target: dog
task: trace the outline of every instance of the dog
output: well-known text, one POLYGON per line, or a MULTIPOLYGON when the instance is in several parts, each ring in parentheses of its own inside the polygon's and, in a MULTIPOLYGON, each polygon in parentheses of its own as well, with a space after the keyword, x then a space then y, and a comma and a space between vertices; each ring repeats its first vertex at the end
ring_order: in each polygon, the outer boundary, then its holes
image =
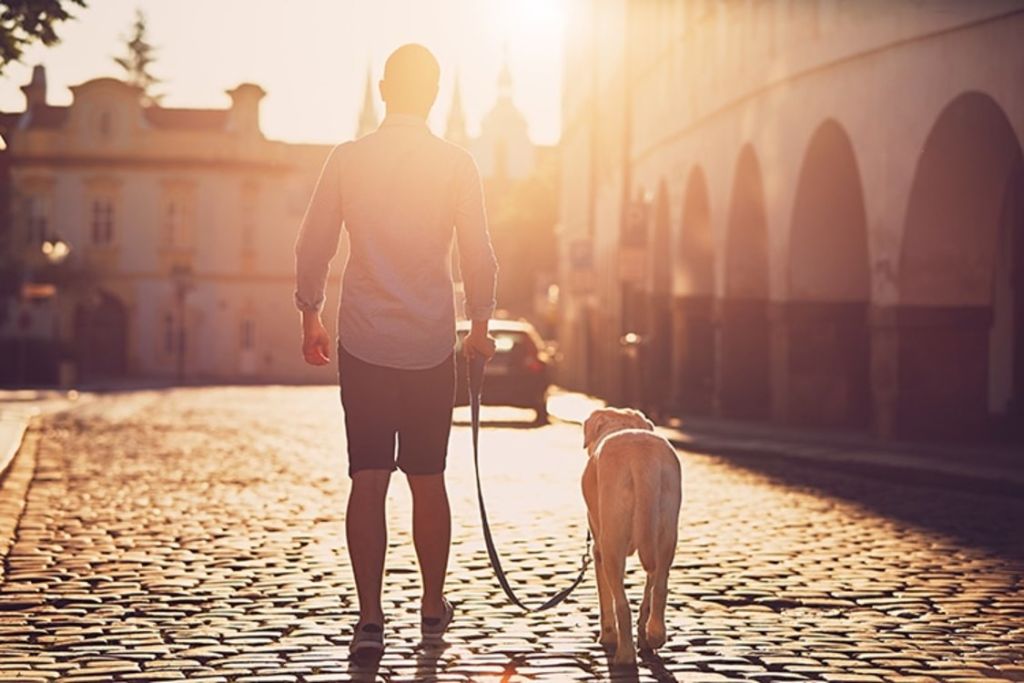
POLYGON ((666 642, 665 616, 669 572, 676 550, 682 483, 681 465, 675 450, 665 438, 654 433, 654 424, 640 412, 632 409, 605 408, 594 411, 583 423, 584 445, 589 455, 582 479, 582 488, 588 511, 588 521, 594 541, 594 556, 600 607, 600 643, 606 647, 615 646, 614 664, 635 664, 636 649, 632 635, 630 606, 624 587, 625 560, 637 550, 647 576, 638 622, 638 645, 641 650, 656 650, 666 642))

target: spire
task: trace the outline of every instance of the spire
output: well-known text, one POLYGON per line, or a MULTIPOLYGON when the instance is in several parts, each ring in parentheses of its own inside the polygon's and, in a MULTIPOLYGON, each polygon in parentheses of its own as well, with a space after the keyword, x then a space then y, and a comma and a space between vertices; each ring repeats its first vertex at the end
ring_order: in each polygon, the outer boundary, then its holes
POLYGON ((508 52, 507 44, 503 46, 503 61, 501 69, 499 73, 498 82, 498 93, 499 99, 511 99, 512 95, 512 77, 509 65, 508 52))
POLYGON ((360 138, 369 133, 373 132, 379 125, 379 120, 376 110, 373 86, 372 68, 368 65, 366 82, 364 94, 364 99, 359 116, 356 138, 360 138))
POLYGON ((468 145, 468 137, 466 129, 465 115, 463 109, 459 76, 457 71, 455 78, 452 101, 448 116, 445 134, 445 138, 454 143, 464 147, 468 145))

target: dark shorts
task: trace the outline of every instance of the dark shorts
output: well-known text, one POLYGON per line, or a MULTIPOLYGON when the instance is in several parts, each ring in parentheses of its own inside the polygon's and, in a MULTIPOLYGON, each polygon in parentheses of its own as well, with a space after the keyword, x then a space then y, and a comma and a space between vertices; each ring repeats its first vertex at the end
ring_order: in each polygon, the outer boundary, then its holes
POLYGON ((444 472, 455 396, 455 371, 454 354, 437 366, 421 370, 406 370, 371 364, 351 355, 339 343, 338 350, 339 382, 344 413, 349 457, 349 476, 361 470, 373 469, 393 471, 397 468, 410 475, 438 474, 444 472), (398 438, 397 459, 395 444, 398 438))

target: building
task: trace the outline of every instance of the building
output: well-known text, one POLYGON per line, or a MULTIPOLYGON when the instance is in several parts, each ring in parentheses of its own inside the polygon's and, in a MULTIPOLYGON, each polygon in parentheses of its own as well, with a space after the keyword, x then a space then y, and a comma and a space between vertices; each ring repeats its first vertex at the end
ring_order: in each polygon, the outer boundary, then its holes
POLYGON ((506 58, 498 74, 496 100, 481 118, 479 135, 472 137, 467 134, 459 84, 457 77, 444 137, 471 150, 483 179, 485 198, 492 240, 499 265, 497 298, 499 307, 513 317, 528 317, 546 336, 551 334, 547 293, 558 277, 554 232, 557 221, 559 159, 557 146, 535 144, 530 138, 527 119, 515 103, 512 74, 506 58))
MULTIPOLYGON (((266 139, 260 129, 259 108, 264 92, 257 84, 243 84, 229 92, 233 104, 227 109, 179 109, 143 104, 139 89, 112 78, 99 78, 71 88, 74 100, 66 107, 47 103, 45 71, 40 65, 25 89, 25 111, 0 114, 0 131, 6 144, 0 162, 8 209, 2 237, 11 262, 22 264, 25 283, 48 278, 59 284, 42 298, 8 297, 0 321, 0 346, 38 348, 49 336, 63 341, 52 352, 77 362, 77 376, 86 381, 125 377, 164 377, 200 381, 324 381, 324 374, 304 364, 292 294, 294 287, 293 245, 299 224, 329 146, 282 143, 266 139), (40 264, 40 243, 58 238, 71 246, 70 258, 58 267, 40 264)), ((330 296, 336 297, 339 284, 336 274, 330 283, 330 296)), ((6 380, 17 381, 16 372, 7 367, 6 380)))
POLYGON ((611 398, 672 412, 770 420, 802 426, 870 431, 886 437, 992 436, 1024 423, 1024 247, 1024 174, 1020 141, 1024 135, 1024 3, 1017 1, 894 3, 787 0, 743 2, 619 0, 575 3, 566 53, 562 154, 561 284, 565 382, 611 398))

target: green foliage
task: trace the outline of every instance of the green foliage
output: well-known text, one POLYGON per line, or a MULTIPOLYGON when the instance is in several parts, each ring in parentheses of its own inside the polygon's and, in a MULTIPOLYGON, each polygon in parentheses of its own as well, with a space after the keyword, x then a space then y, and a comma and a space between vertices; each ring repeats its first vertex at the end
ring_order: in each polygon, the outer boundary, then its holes
POLYGON ((86 7, 86 0, 0 0, 0 72, 10 63, 20 60, 26 46, 37 40, 48 46, 55 44, 60 41, 56 31, 56 24, 74 17, 67 9, 72 6, 86 7))
POLYGON ((163 81, 155 76, 150 71, 152 65, 155 61, 156 48, 147 39, 147 20, 142 10, 137 8, 131 34, 124 38, 127 52, 123 57, 114 57, 114 61, 125 70, 127 83, 142 89, 144 102, 148 104, 158 104, 164 95, 152 92, 152 88, 163 81))

